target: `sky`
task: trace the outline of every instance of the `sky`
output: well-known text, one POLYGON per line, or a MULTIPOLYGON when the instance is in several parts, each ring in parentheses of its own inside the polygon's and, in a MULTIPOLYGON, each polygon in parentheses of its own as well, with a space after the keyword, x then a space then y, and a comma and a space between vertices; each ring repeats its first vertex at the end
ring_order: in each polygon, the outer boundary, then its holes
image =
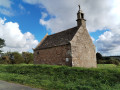
POLYGON ((120 11, 119 13, 120 7, 120 0, 0 0, 0 38, 4 39, 6 44, 6 46, 2 49, 4 52, 11 51, 11 52, 16 51, 21 52, 25 51, 29 51, 32 52, 32 48, 35 48, 42 39, 46 34, 47 33, 50 35, 76 26, 77 25, 76 18, 77 20, 78 5, 80 4, 81 8, 85 15, 87 29, 96 47, 96 52, 100 52, 101 54, 105 56, 116 55, 120 55, 120 11))

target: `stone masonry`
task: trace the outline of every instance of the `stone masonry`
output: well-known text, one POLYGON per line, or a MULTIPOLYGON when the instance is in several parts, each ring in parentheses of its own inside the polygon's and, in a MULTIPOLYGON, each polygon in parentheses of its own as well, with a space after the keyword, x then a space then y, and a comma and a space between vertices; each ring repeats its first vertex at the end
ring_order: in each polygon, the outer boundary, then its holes
POLYGON ((84 18, 84 14, 80 8, 77 14, 77 26, 52 35, 49 35, 47 34, 34 50, 34 63, 37 64, 42 64, 59 65, 64 65, 76 67, 86 67, 88 68, 93 67, 97 67, 96 56, 96 52, 95 47, 89 34, 86 28, 86 20, 84 18))
POLYGON ((72 60, 72 66, 83 67, 97 67, 96 64, 97 66, 96 61, 96 52, 94 44, 93 44, 91 39, 88 33, 86 28, 83 26, 81 26, 76 34, 71 41, 71 46, 72 60))
POLYGON ((72 66, 72 62, 70 53, 71 49, 70 44, 66 45, 57 47, 50 48, 41 50, 35 52, 34 55, 35 56, 34 59, 35 59, 34 63, 37 64, 43 64, 58 65, 65 65, 72 66), (69 58, 69 61, 66 61, 66 58, 69 58))

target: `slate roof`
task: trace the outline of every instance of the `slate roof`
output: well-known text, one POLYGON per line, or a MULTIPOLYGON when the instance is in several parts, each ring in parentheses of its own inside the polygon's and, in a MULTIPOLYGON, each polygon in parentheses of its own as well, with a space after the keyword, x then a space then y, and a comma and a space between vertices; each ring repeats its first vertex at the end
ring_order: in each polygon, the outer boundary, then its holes
POLYGON ((69 44, 69 43, 72 39, 76 33, 78 29, 78 27, 74 27, 69 29, 68 29, 64 31, 60 32, 50 35, 49 34, 45 40, 44 40, 40 46, 36 47, 35 51, 36 50, 44 49, 48 48, 58 46, 69 44))

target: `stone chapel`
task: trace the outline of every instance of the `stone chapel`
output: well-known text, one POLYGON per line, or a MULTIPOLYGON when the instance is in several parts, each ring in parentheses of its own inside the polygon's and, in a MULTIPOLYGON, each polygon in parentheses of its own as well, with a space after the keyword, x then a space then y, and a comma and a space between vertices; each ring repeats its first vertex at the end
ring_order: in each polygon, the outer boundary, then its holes
POLYGON ((97 67, 96 56, 96 52, 95 45, 94 45, 90 36, 87 30, 86 25, 86 20, 84 18, 84 14, 80 8, 80 6, 79 5, 79 10, 77 14, 77 26, 63 31, 61 32, 56 33, 51 35, 46 34, 45 36, 37 46, 34 50, 34 63, 37 64, 41 64, 58 65, 65 65, 73 67, 86 67, 88 68, 93 67, 97 67))

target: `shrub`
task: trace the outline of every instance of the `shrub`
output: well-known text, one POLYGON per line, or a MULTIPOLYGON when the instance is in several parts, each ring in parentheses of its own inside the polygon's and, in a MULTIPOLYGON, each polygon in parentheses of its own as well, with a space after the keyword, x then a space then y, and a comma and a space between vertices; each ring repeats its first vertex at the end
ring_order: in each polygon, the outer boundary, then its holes
POLYGON ((0 64, 19 64, 23 63, 30 64, 31 63, 32 65, 33 61, 33 53, 25 52, 24 52, 21 54, 17 52, 6 52, 8 53, 4 53, 2 56, 1 58, 0 56, 0 64))
POLYGON ((29 63, 33 63, 33 54, 28 52, 23 52, 22 55, 24 59, 24 63, 29 64, 29 63))
MULTIPOLYGON (((24 63, 24 59, 21 54, 17 52, 14 52, 12 53, 14 57, 13 62, 13 64, 17 64, 24 63)), ((12 59, 11 62, 12 64, 12 59)))
POLYGON ((97 63, 100 64, 112 64, 119 65, 120 64, 119 60, 113 59, 109 60, 97 60, 97 63))
POLYGON ((119 64, 120 62, 117 60, 110 60, 110 64, 120 65, 119 64))
POLYGON ((0 64, 9 64, 10 62, 9 57, 7 56, 2 56, 0 59, 0 64))

